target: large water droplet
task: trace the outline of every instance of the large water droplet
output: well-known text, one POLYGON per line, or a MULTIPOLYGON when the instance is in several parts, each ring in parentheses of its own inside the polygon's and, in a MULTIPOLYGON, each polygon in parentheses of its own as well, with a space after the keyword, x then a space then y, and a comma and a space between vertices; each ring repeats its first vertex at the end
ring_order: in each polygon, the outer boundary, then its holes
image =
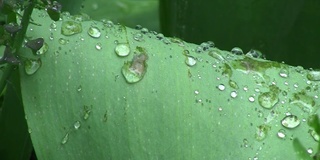
POLYGON ((94 38, 98 38, 102 35, 101 34, 100 30, 96 27, 92 27, 94 26, 90 27, 88 30, 88 34, 92 37, 94 38))
POLYGON ((281 120, 281 124, 285 127, 290 129, 295 128, 300 124, 300 121, 297 116, 293 115, 287 115, 286 117, 281 120))
POLYGON ((67 143, 69 139, 69 133, 65 133, 67 134, 62 138, 61 144, 63 144, 63 145, 67 143))
POLYGON ((261 106, 267 109, 270 109, 276 105, 279 100, 278 98, 278 94, 274 92, 263 92, 265 93, 261 93, 258 98, 258 101, 261 106))
POLYGON ((28 59, 24 61, 24 66, 26 74, 31 75, 35 73, 41 66, 41 59, 34 60, 32 59, 28 59))
POLYGON ((194 57, 188 56, 187 55, 185 62, 188 66, 194 66, 197 62, 194 57))
POLYGON ((261 52, 257 50, 251 49, 246 55, 246 56, 256 58, 263 58, 264 57, 262 53, 261 52))
POLYGON ((81 125, 80 121, 76 121, 74 124, 74 127, 77 131, 81 126, 81 125))
POLYGON ((134 56, 131 62, 125 62, 122 68, 122 73, 128 83, 135 83, 141 80, 144 76, 146 72, 147 68, 146 59, 147 61, 148 57, 146 53, 142 53, 138 55, 136 55, 134 56))
POLYGON ((261 125, 256 128, 256 131, 255 136, 256 140, 261 141, 265 139, 268 133, 268 132, 271 128, 270 126, 263 124, 261 125))
POLYGON ((115 52, 117 55, 122 57, 127 56, 129 55, 130 51, 129 45, 125 43, 119 43, 115 48, 115 52))
POLYGON ((61 26, 61 33, 66 36, 69 36, 82 32, 82 27, 81 23, 76 22, 72 21, 64 21, 61 26))
POLYGON ((307 78, 311 81, 320 81, 320 71, 309 71, 307 75, 307 78))

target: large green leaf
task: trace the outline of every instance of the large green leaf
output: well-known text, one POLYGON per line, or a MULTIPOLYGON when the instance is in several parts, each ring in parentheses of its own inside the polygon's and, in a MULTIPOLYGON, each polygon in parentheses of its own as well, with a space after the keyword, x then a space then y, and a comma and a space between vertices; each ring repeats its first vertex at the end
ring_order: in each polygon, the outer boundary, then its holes
MULTIPOLYGON (((316 113, 319 106, 319 94, 317 77, 312 77, 316 72, 310 72, 301 68, 242 55, 236 55, 215 48, 187 43, 175 38, 165 38, 152 32, 143 33, 123 26, 89 20, 80 22, 81 18, 64 15, 61 21, 53 22, 46 13, 35 10, 32 18, 42 26, 30 25, 27 36, 31 38, 43 37, 48 47, 47 51, 40 56, 42 65, 35 73, 30 75, 30 65, 20 67, 22 96, 30 134, 38 159, 246 159, 250 158, 269 159, 296 159, 292 138, 298 137, 302 145, 316 151, 317 143, 310 134, 306 120, 312 113, 316 113), (122 44, 128 44, 130 51, 129 56, 119 57, 115 52, 122 44), (102 34, 94 38, 88 35, 95 29, 89 27, 96 27, 102 34), (139 82, 128 83, 127 79, 131 82, 142 77, 139 82), (286 117, 293 121, 281 121, 286 117), (299 121, 300 125, 292 127, 299 121), (129 66, 134 59, 133 67, 129 66), (67 33, 75 33, 66 37, 67 33), (133 75, 132 72, 137 73, 142 75, 133 75), (146 62, 144 54, 148 56, 146 62)), ((23 48, 24 57, 31 57, 32 52, 23 48)))

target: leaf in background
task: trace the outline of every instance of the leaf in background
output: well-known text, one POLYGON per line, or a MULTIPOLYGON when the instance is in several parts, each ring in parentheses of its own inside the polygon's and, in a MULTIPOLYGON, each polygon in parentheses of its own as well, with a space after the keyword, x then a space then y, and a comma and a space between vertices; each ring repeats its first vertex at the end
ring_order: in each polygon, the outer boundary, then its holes
MULTIPOLYGON (((308 116, 318 112, 319 102, 319 81, 306 79, 308 72, 302 68, 242 55, 236 55, 209 46, 209 44, 198 45, 187 43, 175 38, 168 38, 139 30, 135 30, 108 22, 87 21, 76 22, 74 17, 64 14, 61 21, 54 22, 35 9, 33 19, 42 26, 31 25, 27 36, 32 39, 42 37, 48 45, 48 51, 41 55, 42 66, 32 75, 26 74, 24 66, 20 67, 22 94, 27 120, 35 150, 38 158, 47 160, 54 159, 235 159, 257 158, 262 159, 296 159, 295 151, 292 145, 292 138, 297 137, 301 138, 301 143, 314 150, 318 144, 308 133, 309 127, 304 121, 308 116), (148 54, 148 60, 135 61, 135 55, 148 54), (131 84, 127 83, 128 78, 138 77, 144 75, 140 81, 131 84), (123 65, 135 63, 127 68, 126 77, 122 75, 123 65), (129 56, 119 56, 115 51, 127 53, 129 48, 129 56), (73 30, 75 25, 82 29, 73 30)), ((32 55, 30 50, 24 48, 24 54, 32 55)))
POLYGON ((12 159, 28 160, 30 157, 32 149, 32 143, 28 132, 28 128, 26 123, 25 116, 21 99, 18 71, 17 70, 13 73, 9 82, 8 82, 3 104, 2 105, 2 109, 0 118, 0 158, 3 160, 14 160, 12 159))

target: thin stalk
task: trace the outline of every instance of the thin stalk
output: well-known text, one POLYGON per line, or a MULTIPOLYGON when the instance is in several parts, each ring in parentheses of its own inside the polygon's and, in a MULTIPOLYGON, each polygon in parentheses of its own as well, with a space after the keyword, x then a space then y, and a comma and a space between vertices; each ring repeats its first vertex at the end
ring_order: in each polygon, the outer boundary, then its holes
MULTIPOLYGON (((14 42, 12 46, 15 50, 13 54, 16 56, 17 56, 21 47, 28 27, 29 21, 31 17, 32 12, 35 6, 35 1, 37 0, 30 0, 29 3, 25 9, 22 18, 21 23, 22 29, 19 31, 14 39, 14 42)), ((3 91, 4 87, 5 88, 7 80, 12 72, 15 66, 16 65, 12 64, 8 63, 4 70, 4 72, 0 80, 0 91, 3 91)))

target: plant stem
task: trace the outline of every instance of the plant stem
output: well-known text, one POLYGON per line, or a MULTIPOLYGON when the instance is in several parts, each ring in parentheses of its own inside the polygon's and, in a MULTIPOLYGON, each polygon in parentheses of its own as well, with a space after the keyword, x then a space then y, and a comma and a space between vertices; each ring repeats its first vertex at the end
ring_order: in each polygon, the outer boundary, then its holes
MULTIPOLYGON (((14 42, 12 46, 14 50, 15 49, 13 54, 16 56, 17 56, 22 45, 28 26, 29 22, 33 9, 35 6, 35 1, 37 0, 30 0, 29 3, 25 9, 24 12, 21 22, 22 29, 19 31, 14 39, 14 42)), ((16 65, 12 64, 8 63, 4 70, 4 72, 0 80, 0 91, 4 91, 3 90, 6 85, 6 82, 13 70, 15 66, 16 65)))

